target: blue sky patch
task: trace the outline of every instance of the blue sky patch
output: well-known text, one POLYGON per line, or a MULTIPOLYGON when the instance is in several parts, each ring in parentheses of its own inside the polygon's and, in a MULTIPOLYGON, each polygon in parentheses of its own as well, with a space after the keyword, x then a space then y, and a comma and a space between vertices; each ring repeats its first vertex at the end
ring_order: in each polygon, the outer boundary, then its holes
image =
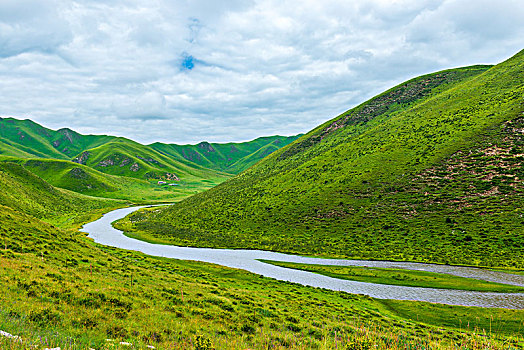
POLYGON ((182 71, 187 70, 191 70, 194 68, 196 61, 191 55, 184 54, 182 57, 181 67, 180 67, 182 71))

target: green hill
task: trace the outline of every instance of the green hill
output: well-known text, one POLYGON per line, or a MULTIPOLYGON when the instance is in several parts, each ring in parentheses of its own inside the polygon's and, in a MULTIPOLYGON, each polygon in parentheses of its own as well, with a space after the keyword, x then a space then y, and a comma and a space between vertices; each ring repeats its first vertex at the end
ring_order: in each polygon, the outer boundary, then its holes
POLYGON ((248 142, 238 143, 214 143, 202 142, 196 145, 183 145, 155 143, 149 146, 161 153, 179 160, 187 160, 191 162, 207 168, 236 174, 248 168, 269 154, 283 147, 297 139, 300 135, 287 137, 279 136, 261 137, 248 142))
POLYGON ((156 181, 150 181, 123 176, 118 176, 106 174, 84 165, 64 160, 44 159, 27 159, 8 157, 0 157, 0 162, 8 162, 22 165, 25 169, 37 175, 53 186, 91 196, 127 200, 137 203, 152 202, 157 201, 164 202, 183 198, 193 194, 197 191, 205 190, 224 180, 219 178, 213 183, 213 179, 191 182, 179 182, 178 186, 158 185, 156 181))
POLYGON ((138 213, 120 224, 137 237, 183 245, 241 248, 258 248, 296 253, 359 258, 406 260, 475 265, 524 267, 523 202, 522 144, 523 140, 524 50, 497 66, 475 66, 449 70, 422 76, 403 83, 323 124, 229 181, 157 213, 138 213))
POLYGON ((124 139, 110 142, 98 147, 86 150, 72 160, 80 164, 84 164, 99 171, 109 174, 149 180, 162 180, 176 182, 183 180, 188 181, 207 179, 226 179, 229 175, 205 168, 188 162, 185 164, 131 140, 124 139))
POLYGON ((0 118, 0 155, 9 157, 71 160, 92 166, 99 166, 98 170, 108 173, 134 177, 140 177, 151 171, 159 179, 164 172, 163 165, 172 169, 177 169, 183 173, 195 173, 196 177, 203 168, 211 169, 222 172, 237 173, 246 169, 270 153, 294 141, 298 136, 285 137, 281 136, 262 137, 248 142, 222 144, 202 142, 197 145, 183 145, 156 143, 146 146, 125 138, 102 135, 83 135, 66 128, 55 131, 44 127, 30 120, 20 120, 12 118, 0 118), (121 169, 113 168, 109 170, 99 168, 108 167, 120 158, 121 169), (136 163, 140 169, 136 171, 129 168, 136 163), (116 148, 115 152, 111 153, 112 146, 116 148), (189 170, 196 165, 196 170, 189 170))
POLYGON ((40 157, 44 158, 65 159, 69 160, 84 149, 92 148, 118 138, 111 136, 87 135, 82 135, 72 130, 66 128, 55 131, 44 127, 30 120, 20 120, 12 118, 0 118, 0 155, 28 158, 40 157))
POLYGON ((73 226, 78 222, 83 222, 90 218, 89 213, 108 209, 123 206, 126 202, 113 200, 90 197, 66 190, 55 188, 45 181, 20 165, 9 162, 0 162, 0 205, 4 206, 33 217, 47 221, 56 225, 61 225, 67 222, 66 226, 73 226))

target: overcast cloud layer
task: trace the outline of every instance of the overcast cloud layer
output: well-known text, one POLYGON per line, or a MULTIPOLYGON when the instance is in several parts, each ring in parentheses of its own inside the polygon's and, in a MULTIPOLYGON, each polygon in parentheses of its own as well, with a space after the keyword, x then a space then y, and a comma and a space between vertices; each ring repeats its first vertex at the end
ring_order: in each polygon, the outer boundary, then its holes
POLYGON ((53 129, 68 127, 83 133, 107 134, 123 136, 145 143, 157 141, 179 143, 242 141, 273 134, 290 135, 305 132, 357 104, 394 85, 417 75, 447 68, 480 63, 498 63, 524 48, 524 0, 432 0, 292 1, 114 0, 63 1, 59 0, 0 0, 0 115, 31 119, 53 129))

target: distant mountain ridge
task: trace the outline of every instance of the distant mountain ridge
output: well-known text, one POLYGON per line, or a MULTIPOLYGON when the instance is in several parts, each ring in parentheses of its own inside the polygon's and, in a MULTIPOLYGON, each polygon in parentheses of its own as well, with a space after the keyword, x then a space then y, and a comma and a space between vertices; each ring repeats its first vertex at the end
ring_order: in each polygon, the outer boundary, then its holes
MULTIPOLYGON (((183 173, 187 167, 205 168, 223 172, 236 173, 243 171, 267 155, 295 140, 298 136, 279 136, 261 137, 249 142, 233 143, 214 143, 202 142, 196 145, 184 145, 157 143, 146 145, 121 137, 102 135, 82 135, 73 130, 66 128, 55 130, 48 129, 30 120, 21 120, 13 118, 0 118, 0 155, 22 158, 43 158, 67 160, 91 166, 97 166, 100 171, 109 173, 142 178, 149 172, 163 168, 177 170, 183 173), (116 170, 112 167, 117 158, 122 158, 119 164, 120 168, 125 168, 130 171, 124 172, 120 169, 116 170), (119 148, 119 154, 109 155, 111 147, 119 148), (128 152, 121 148, 129 148, 128 152), (100 154, 106 155, 104 159, 100 154), (154 164, 160 165, 155 168, 154 164)), ((149 177, 167 178, 166 172, 149 173, 149 177)))
POLYGON ((196 145, 180 145, 156 143, 148 146, 122 137, 102 135, 83 135, 67 128, 52 130, 44 127, 30 120, 20 120, 12 118, 0 118, 0 161, 16 163, 37 175, 54 186, 93 196, 130 200, 138 203, 179 199, 212 187, 224 181, 236 173, 243 171, 267 155, 295 140, 299 136, 285 137, 281 136, 263 137, 249 142, 221 144, 203 142, 196 145))

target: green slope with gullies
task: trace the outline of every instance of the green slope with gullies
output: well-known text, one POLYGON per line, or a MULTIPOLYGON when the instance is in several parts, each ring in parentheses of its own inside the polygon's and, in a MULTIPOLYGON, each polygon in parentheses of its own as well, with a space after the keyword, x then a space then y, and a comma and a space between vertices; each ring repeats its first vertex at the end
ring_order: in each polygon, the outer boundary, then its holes
POLYGON ((139 212, 120 223, 132 236, 184 245, 242 248, 258 248, 296 253, 361 258, 405 260, 524 268, 523 172, 524 50, 497 66, 474 66, 428 74, 403 83, 329 121, 227 182, 166 209, 153 213, 139 212))
MULTIPOLYGON (((108 167, 112 161, 117 161, 120 156, 125 163, 119 171, 115 168, 107 172, 112 174, 121 173, 125 176, 138 177, 137 172, 141 175, 151 171, 155 172, 157 177, 166 172, 161 166, 156 166, 160 161, 173 169, 181 169, 182 172, 198 174, 204 168, 210 169, 221 172, 234 173, 243 171, 267 155, 295 140, 298 136, 285 137, 281 136, 262 137, 248 142, 223 144, 202 142, 196 145, 184 145, 157 143, 149 145, 143 145, 126 138, 102 135, 83 135, 66 128, 55 131, 44 127, 30 120, 20 120, 12 118, 0 118, 0 155, 6 157, 59 159, 64 160, 72 160, 84 164, 102 167, 108 167), (86 152, 91 153, 96 152, 97 156, 89 160, 86 152), (137 163, 133 170, 124 167, 131 160, 130 166, 137 163), (111 147, 119 148, 114 155, 110 154, 111 147), (136 170, 136 166, 147 171, 136 170), (105 159, 97 159, 104 155, 105 159), (189 168, 196 168, 192 172, 189 168), (99 164, 105 160, 108 162, 99 164)), ((108 169, 96 169, 104 171, 108 169)))
POLYGON ((197 191, 202 191, 217 184, 211 180, 189 182, 185 181, 176 183, 178 186, 158 185, 156 181, 150 181, 124 176, 117 176, 103 173, 87 166, 65 160, 43 159, 27 159, 8 157, 0 157, 0 162, 15 163, 21 165, 27 170, 40 177, 53 186, 91 196, 128 200, 135 203, 168 202, 186 197, 193 194, 197 191))
POLYGON ((154 179, 174 182, 185 181, 190 181, 198 179, 216 179, 219 183, 229 177, 229 175, 205 168, 195 164, 181 162, 138 143, 128 140, 118 140, 110 142, 98 147, 86 150, 72 160, 75 162, 86 165, 104 173, 115 175, 144 179, 154 179))
POLYGON ((183 145, 155 143, 149 146, 161 153, 179 160, 186 160, 204 167, 235 174, 245 170, 271 153, 283 147, 297 139, 300 136, 271 136, 269 137, 261 137, 248 142, 238 143, 214 143, 202 142, 196 145, 183 145))
POLYGON ((30 120, 20 120, 12 118, 0 118, 0 155, 28 158, 40 157, 43 158, 64 159, 69 160, 82 151, 86 149, 96 147, 112 140, 118 139, 117 137, 101 135, 82 135, 72 130, 65 128, 56 131, 44 127, 30 120))
POLYGON ((82 135, 69 129, 51 130, 29 120, 20 120, 12 118, 0 118, 0 160, 20 164, 55 186, 90 195, 102 197, 125 199, 137 202, 178 200, 206 189, 213 187, 231 177, 231 173, 241 172, 267 155, 293 141, 296 137, 271 136, 243 143, 211 144, 204 142, 197 145, 188 145, 162 144, 144 145, 125 138, 101 135, 82 135), (158 181, 167 182, 159 186, 158 181))

